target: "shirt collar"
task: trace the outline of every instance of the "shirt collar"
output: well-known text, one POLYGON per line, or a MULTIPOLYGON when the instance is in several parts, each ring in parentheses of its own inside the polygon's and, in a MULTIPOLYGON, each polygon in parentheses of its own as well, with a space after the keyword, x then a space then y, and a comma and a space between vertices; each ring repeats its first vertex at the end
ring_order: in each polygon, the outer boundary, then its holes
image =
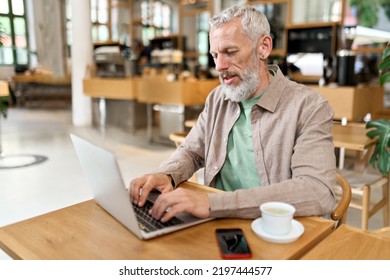
POLYGON ((272 71, 274 73, 273 78, 267 88, 267 91, 263 93, 262 97, 256 104, 261 107, 271 112, 275 111, 283 93, 287 85, 288 80, 281 71, 277 65, 268 65, 269 71, 272 71))

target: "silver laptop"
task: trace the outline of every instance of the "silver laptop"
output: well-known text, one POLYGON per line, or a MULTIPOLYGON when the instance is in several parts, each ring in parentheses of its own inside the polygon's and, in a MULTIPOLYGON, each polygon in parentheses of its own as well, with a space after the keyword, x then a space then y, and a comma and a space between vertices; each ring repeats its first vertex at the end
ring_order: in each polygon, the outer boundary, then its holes
POLYGON ((164 225, 147 214, 147 209, 155 200, 159 194, 157 191, 150 194, 148 198, 148 206, 143 209, 133 205, 131 202, 123 181, 117 161, 114 154, 78 136, 71 134, 71 138, 83 170, 91 189, 94 198, 99 205, 134 234, 141 239, 149 239, 185 228, 210 220, 212 218, 200 219, 186 213, 179 214, 164 225))

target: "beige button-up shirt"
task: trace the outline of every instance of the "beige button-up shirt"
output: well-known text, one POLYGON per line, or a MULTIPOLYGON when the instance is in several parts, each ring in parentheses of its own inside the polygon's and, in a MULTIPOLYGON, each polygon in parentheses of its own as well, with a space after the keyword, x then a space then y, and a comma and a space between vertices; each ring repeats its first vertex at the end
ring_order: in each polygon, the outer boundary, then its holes
MULTIPOLYGON (((331 212, 335 204, 335 199, 332 187, 335 181, 336 163, 331 131, 334 112, 325 98, 307 87, 296 83, 286 78, 277 66, 270 66, 276 73, 267 90, 257 103, 253 106, 251 114, 252 139, 257 169, 261 182, 261 186, 246 190, 209 194, 210 212, 211 217, 235 217, 252 219, 260 216, 259 206, 263 203, 269 201, 283 201, 296 206, 296 216, 323 215, 331 212)), ((196 124, 191 130, 185 141, 168 159, 164 161, 156 172, 161 172, 171 175, 176 185, 190 178, 196 170, 205 167, 205 185, 214 186, 215 178, 222 167, 226 157, 228 136, 231 129, 240 114, 239 104, 225 99, 221 87, 217 87, 208 97, 203 111, 200 115, 196 124)))

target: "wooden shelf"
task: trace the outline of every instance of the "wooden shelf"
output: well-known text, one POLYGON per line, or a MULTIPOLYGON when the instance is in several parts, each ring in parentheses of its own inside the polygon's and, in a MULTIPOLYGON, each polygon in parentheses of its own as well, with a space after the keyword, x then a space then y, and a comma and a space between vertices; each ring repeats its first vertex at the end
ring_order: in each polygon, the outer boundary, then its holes
POLYGON ((247 3, 249 5, 258 5, 275 4, 287 4, 291 1, 289 0, 268 0, 252 1, 248 0, 247 3))
POLYGON ((286 50, 284 49, 273 49, 271 53, 271 56, 279 56, 283 57, 286 56, 286 50))
POLYGON ((340 23, 338 22, 314 22, 312 23, 308 23, 292 24, 288 24, 286 25, 286 29, 305 29, 309 28, 326 27, 331 27, 340 25, 340 23))
POLYGON ((207 0, 180 0, 179 6, 183 6, 200 5, 202 4, 209 5, 207 4, 211 1, 207 0))
POLYGON ((318 84, 318 83, 322 76, 314 75, 303 75, 300 73, 290 73, 290 79, 299 83, 313 83, 318 84))
POLYGON ((197 52, 193 51, 187 51, 189 52, 185 52, 183 56, 185 58, 196 58, 200 56, 201 55, 197 52))
POLYGON ((120 45, 118 41, 106 41, 102 42, 94 42, 93 45, 94 49, 99 48, 97 47, 110 46, 118 46, 120 45))
POLYGON ((382 54, 385 48, 386 47, 379 47, 375 48, 371 47, 363 48, 365 47, 359 47, 361 48, 353 49, 353 51, 357 54, 366 54, 377 53, 382 54))
POLYGON ((133 25, 143 25, 142 20, 143 19, 134 19, 131 21, 133 25))

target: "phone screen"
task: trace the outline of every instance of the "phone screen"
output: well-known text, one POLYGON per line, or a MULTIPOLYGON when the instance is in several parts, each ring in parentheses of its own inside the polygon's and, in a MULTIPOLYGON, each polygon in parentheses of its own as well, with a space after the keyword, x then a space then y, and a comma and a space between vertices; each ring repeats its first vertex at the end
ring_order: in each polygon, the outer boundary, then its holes
POLYGON ((216 235, 219 247, 223 258, 247 258, 251 257, 251 252, 246 239, 242 230, 238 228, 234 228, 232 229, 216 229, 216 235))

